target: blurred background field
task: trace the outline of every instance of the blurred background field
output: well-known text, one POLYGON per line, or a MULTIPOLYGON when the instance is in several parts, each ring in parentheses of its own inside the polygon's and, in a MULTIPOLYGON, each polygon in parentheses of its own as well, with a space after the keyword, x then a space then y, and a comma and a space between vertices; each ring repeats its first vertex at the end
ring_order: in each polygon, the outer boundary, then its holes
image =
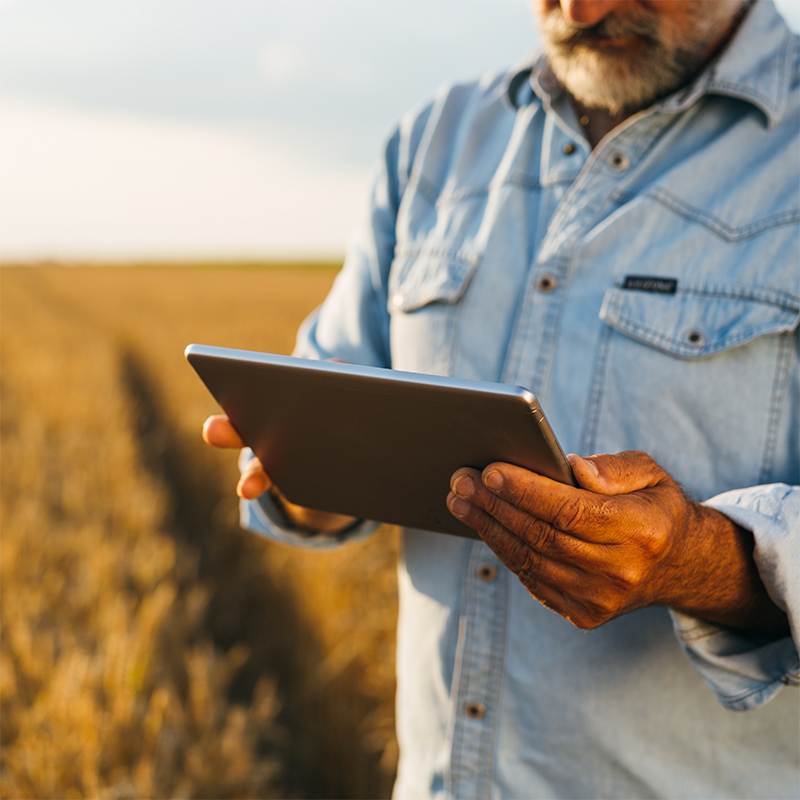
POLYGON ((182 356, 186 343, 197 342, 289 353, 298 323, 324 297, 336 273, 336 264, 207 265, 115 267, 3 267, 0 271, 0 614, 0 793, 4 797, 385 797, 390 794, 397 756, 394 735, 394 631, 396 620, 396 532, 386 527, 368 541, 327 553, 310 553, 270 544, 238 528, 235 453, 213 451, 199 439, 202 420, 217 407, 182 356))

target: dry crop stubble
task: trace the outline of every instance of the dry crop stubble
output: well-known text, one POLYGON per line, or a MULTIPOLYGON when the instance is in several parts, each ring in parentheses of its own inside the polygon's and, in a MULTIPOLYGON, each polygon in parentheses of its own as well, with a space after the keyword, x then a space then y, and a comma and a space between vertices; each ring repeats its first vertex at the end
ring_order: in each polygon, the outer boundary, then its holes
POLYGON ((335 273, 331 269, 55 268, 2 269, 2 508, 3 522, 2 751, 3 795, 36 796, 123 794, 146 796, 177 792, 197 796, 385 796, 390 790, 396 759, 393 725, 396 534, 388 529, 369 541, 322 555, 267 544, 236 527, 235 454, 214 452, 199 441, 199 425, 216 406, 181 356, 189 340, 288 353, 299 321, 323 298, 335 273), (41 721, 53 715, 77 730, 85 721, 81 753, 65 752, 54 767, 56 732, 44 734, 41 721), (111 735, 117 721, 136 735, 111 735))

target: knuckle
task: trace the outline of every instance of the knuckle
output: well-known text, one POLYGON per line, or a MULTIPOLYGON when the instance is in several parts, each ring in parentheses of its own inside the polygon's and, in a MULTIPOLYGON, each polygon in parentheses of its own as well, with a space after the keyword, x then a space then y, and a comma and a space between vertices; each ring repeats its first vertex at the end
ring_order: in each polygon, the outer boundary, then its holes
POLYGON ((515 481, 511 481, 504 488, 504 495, 507 501, 517 508, 524 509, 530 507, 531 496, 531 492, 529 488, 523 484, 520 484, 515 481))
POLYGON ((517 549, 517 562, 519 565, 519 572, 520 576, 537 576, 541 562, 541 558, 537 552, 520 540, 517 549))
POLYGON ((594 598, 586 603, 587 607, 587 619, 591 621, 594 628, 619 615, 624 605, 616 594, 610 594, 594 598))
POLYGON ((620 565, 615 572, 614 577, 615 583, 624 591, 629 592, 638 589, 644 582, 646 578, 645 570, 641 564, 633 563, 620 565))
POLYGON ((555 510, 553 517, 553 523, 556 528, 565 531, 571 531, 578 530, 581 526, 585 519, 586 513, 584 502, 578 497, 569 496, 563 499, 555 510))
POLYGON ((652 560, 658 559, 669 547, 671 536, 667 525, 654 525, 647 528, 639 538, 639 547, 645 558, 652 560))
POLYGON ((578 612, 570 615, 568 618, 571 623, 576 627, 582 630, 593 630, 603 623, 590 614, 578 612))
POLYGON ((518 530, 518 534, 523 541, 532 548, 539 550, 547 550, 552 546, 555 535, 555 531, 551 525, 535 517, 527 516, 520 525, 518 530))

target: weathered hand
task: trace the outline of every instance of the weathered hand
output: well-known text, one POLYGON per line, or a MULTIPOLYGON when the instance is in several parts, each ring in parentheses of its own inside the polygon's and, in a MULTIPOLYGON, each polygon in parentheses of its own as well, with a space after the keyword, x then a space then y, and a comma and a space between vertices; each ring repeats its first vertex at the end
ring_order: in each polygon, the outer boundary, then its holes
POLYGON ((454 473, 447 502, 452 513, 475 530, 536 599, 582 628, 593 628, 621 614, 647 605, 666 605, 724 624, 740 627, 785 625, 785 618, 767 597, 752 559, 753 537, 716 511, 688 500, 676 482, 652 459, 642 452, 629 451, 614 455, 598 455, 583 459, 574 455, 569 456, 579 488, 569 487, 518 467, 502 463, 491 464, 481 473, 465 468, 454 473))

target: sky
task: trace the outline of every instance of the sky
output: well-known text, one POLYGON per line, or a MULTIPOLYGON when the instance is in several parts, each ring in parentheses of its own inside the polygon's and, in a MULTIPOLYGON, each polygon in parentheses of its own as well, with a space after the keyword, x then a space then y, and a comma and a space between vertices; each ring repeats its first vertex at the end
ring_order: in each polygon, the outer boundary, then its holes
MULTIPOLYGON (((467 79, 513 64, 538 44, 528 0, 0 0, 0 260, 116 261, 178 259, 340 258, 364 197, 380 145, 401 114, 429 96, 445 81, 467 79)), ((800 0, 779 0, 793 29, 800 30, 800 0)))

